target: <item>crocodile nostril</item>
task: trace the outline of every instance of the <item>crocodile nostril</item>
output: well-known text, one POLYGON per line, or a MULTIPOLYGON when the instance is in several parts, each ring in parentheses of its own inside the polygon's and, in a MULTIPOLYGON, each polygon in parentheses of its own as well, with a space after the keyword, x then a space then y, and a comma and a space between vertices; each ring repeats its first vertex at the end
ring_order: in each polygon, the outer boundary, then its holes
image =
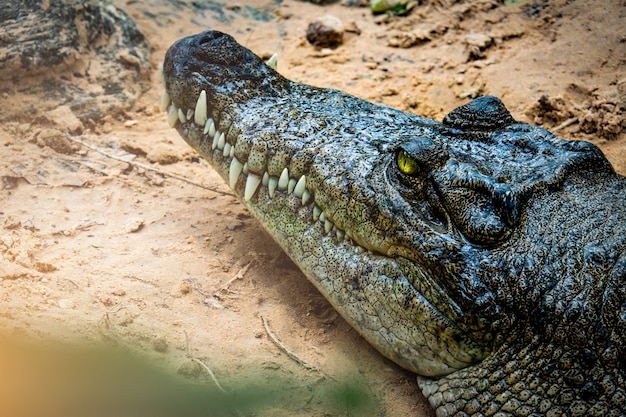
POLYGON ((198 40, 199 45, 204 45, 208 43, 212 42, 225 36, 225 34, 221 32, 217 31, 205 31, 202 35, 198 40))

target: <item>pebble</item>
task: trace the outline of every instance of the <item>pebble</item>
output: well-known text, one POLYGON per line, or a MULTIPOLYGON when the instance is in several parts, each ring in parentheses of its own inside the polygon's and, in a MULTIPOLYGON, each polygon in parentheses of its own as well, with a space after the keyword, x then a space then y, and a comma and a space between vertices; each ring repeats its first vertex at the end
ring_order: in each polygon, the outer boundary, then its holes
POLYGON ((314 19, 308 26, 306 33, 306 37, 309 43, 318 47, 328 47, 333 48, 337 47, 343 43, 343 36, 345 31, 343 22, 338 17, 327 15, 314 19))

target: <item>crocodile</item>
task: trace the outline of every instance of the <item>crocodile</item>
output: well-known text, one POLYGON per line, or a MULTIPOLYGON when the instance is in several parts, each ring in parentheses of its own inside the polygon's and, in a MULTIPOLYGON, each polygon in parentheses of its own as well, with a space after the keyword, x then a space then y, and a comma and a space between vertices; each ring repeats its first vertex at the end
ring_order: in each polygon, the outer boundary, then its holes
POLYGON ((515 121, 500 99, 485 95, 457 108, 438 121, 375 104, 332 89, 314 87, 290 81, 226 33, 207 31, 178 40, 168 50, 161 68, 165 86, 160 103, 170 125, 217 170, 246 207, 335 308, 381 354, 417 375, 417 384, 439 416, 626 416, 626 178, 616 173, 599 148, 589 142, 563 140, 541 128, 515 121))

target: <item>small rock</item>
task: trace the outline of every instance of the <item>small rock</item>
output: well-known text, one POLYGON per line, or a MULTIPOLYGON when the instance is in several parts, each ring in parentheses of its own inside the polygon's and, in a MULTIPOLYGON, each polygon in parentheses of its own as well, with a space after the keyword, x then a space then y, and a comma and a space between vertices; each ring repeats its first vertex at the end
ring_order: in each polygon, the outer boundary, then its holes
POLYGON ((69 106, 64 105, 56 108, 46 113, 46 118, 56 125, 63 129, 67 129, 73 134, 79 134, 83 132, 84 127, 82 123, 75 114, 74 114, 69 106))
POLYGON ((122 64, 138 68, 141 68, 142 63, 140 59, 136 56, 128 49, 124 49, 118 54, 118 58, 119 60, 122 64))
POLYGON ((471 34, 467 34, 465 37, 465 43, 472 46, 475 46, 481 49, 485 49, 491 45, 493 41, 491 37, 483 33, 475 33, 471 34))
POLYGON ((99 300, 104 306, 109 307, 110 307, 116 304, 115 300, 114 300, 110 297, 107 295, 101 295, 99 298, 99 300))
POLYGON ((164 165, 176 163, 182 159, 180 152, 172 146, 161 143, 155 145, 152 149, 150 149, 146 155, 146 158, 151 162, 155 162, 164 165))
POLYGON ((233 231, 237 230, 243 227, 244 223, 242 221, 238 220, 233 220, 228 223, 226 227, 227 227, 228 230, 233 231))
POLYGON ((132 233, 140 231, 144 226, 145 224, 145 220, 140 218, 131 218, 127 220, 123 229, 125 233, 132 233))
POLYGON ((465 36, 465 42, 467 45, 469 52, 469 59, 472 60, 482 59, 486 56, 484 51, 490 47, 493 43, 493 38, 483 33, 475 33, 473 34, 469 34, 465 36))
POLYGON ((183 296, 189 294, 192 290, 192 288, 189 282, 187 281, 183 281, 179 287, 178 291, 181 296, 183 296))
POLYGON ((335 48, 343 43, 344 26, 341 20, 333 16, 327 15, 315 19, 310 23, 307 29, 306 36, 308 42, 317 47, 328 47, 335 48))
POLYGON ((56 129, 47 129, 47 128, 40 131, 37 136, 36 142, 38 146, 43 147, 47 146, 59 153, 66 154, 73 154, 78 148, 60 131, 56 129))

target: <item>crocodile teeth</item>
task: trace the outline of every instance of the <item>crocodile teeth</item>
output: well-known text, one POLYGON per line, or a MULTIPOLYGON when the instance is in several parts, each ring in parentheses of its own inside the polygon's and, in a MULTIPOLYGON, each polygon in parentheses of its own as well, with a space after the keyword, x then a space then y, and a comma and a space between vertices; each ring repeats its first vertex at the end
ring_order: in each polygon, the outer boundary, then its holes
POLYGON ((214 150, 216 149, 218 145, 218 141, 220 136, 220 134, 219 130, 216 130, 212 144, 212 150, 214 150))
POLYGON ((333 226, 332 222, 330 222, 327 218, 324 222, 324 229, 326 234, 327 234, 332 230, 333 226))
POLYGON ((292 178, 293 179, 289 179, 288 184, 287 191, 290 195, 294 190, 296 185, 296 180, 292 178))
POLYGON ((261 183, 262 179, 261 177, 253 173, 249 173, 246 183, 244 194, 244 199, 247 203, 254 195, 258 187, 261 183))
MULTIPOLYGON (((274 198, 277 190, 284 191, 301 200, 302 207, 313 201, 313 194, 307 187, 308 180, 304 174, 298 178, 290 178, 289 170, 286 166, 279 176, 272 176, 267 171, 260 175, 249 171, 247 162, 240 161, 235 155, 235 146, 227 142, 226 137, 231 127, 227 120, 219 121, 224 131, 218 130, 215 120, 208 116, 208 107, 206 90, 202 90, 199 96, 194 109, 183 110, 172 103, 170 94, 165 90, 161 93, 160 104, 161 110, 167 110, 167 119, 170 127, 175 128, 179 122, 186 123, 192 120, 197 125, 203 128, 204 135, 208 136, 207 140, 212 140, 211 146, 213 150, 219 149, 225 158, 231 157, 228 181, 231 189, 235 189, 242 174, 245 181, 243 200, 248 203, 255 195, 260 185, 266 187, 269 197, 274 198)), ((332 215, 328 215, 314 201, 311 205, 313 221, 320 222, 325 234, 329 237, 334 237, 340 242, 347 242, 358 247, 349 234, 335 226, 332 215)))
POLYGON ((243 165, 237 158, 233 158, 230 165, 229 174, 229 183, 230 187, 234 190, 238 179, 243 170, 243 165))
POLYGON ((206 91, 202 90, 198 98, 195 109, 194 114, 194 121, 197 125, 201 126, 205 126, 208 119, 207 103, 206 96, 206 91))
POLYGON ((225 141, 225 134, 222 132, 221 131, 219 138, 215 141, 217 141, 217 148, 221 150, 223 150, 225 146, 226 142, 225 141))
POLYGON ((162 111, 166 111, 171 103, 171 98, 167 90, 163 89, 160 100, 160 110, 162 111))
POLYGON ((288 169, 284 168, 282 172, 278 181, 278 189, 281 190, 286 190, 289 182, 289 176, 288 169))
POLYGON ((159 62, 158 67, 158 73, 163 82, 164 84, 165 82, 165 78, 163 68, 163 62, 159 62))
POLYGON ((178 114, 178 110, 175 105, 171 105, 168 112, 168 118, 167 116, 168 123, 171 128, 175 128, 179 120, 178 114))
POLYGON ((205 125, 203 133, 206 134, 210 134, 210 130, 213 129, 214 131, 214 122, 212 118, 209 118, 205 125))
POLYGON ((187 119, 183 111, 179 107, 178 112, 178 118, 181 123, 185 123, 187 120, 187 119))
POLYGON ((274 53, 266 62, 266 65, 275 70, 277 70, 278 53, 274 53))
POLYGON ((268 184, 268 192, 270 197, 273 198, 275 194, 276 189, 278 185, 278 178, 276 177, 271 176, 269 179, 268 184))
POLYGON ((297 197, 302 198, 303 194, 306 189, 306 179, 305 175, 302 175, 295 185, 293 192, 297 197))
POLYGON ((314 221, 318 221, 322 212, 321 208, 318 207, 320 206, 314 205, 313 210, 313 219, 314 221))
POLYGON ((302 203, 303 207, 305 205, 310 201, 311 195, 309 191, 305 189, 302 195, 302 203))

